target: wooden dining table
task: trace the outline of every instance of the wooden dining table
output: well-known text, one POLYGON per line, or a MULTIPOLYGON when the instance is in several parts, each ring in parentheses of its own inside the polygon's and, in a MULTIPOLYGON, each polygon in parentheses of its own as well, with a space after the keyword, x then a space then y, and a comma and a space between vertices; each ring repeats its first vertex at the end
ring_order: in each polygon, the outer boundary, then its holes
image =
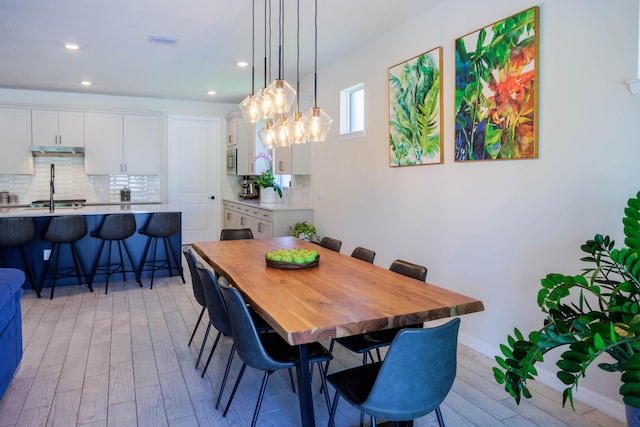
POLYGON ((297 374, 302 425, 306 427, 315 425, 310 372, 305 368, 308 364, 307 344, 335 338, 415 324, 427 321, 484 311, 481 301, 441 287, 404 276, 389 270, 293 237, 276 237, 278 238, 192 243, 193 250, 216 271, 240 291, 253 309, 269 323, 277 333, 291 345, 298 347, 300 355, 297 374), (315 250, 319 255, 319 265, 306 269, 281 269, 267 266, 265 254, 282 248, 303 248, 315 250))

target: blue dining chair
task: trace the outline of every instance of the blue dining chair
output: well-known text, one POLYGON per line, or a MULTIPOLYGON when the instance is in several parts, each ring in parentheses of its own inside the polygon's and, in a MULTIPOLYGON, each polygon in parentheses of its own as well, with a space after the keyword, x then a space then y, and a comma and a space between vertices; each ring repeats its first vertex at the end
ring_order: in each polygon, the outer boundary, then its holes
POLYGON ((401 330, 394 339, 383 362, 376 362, 327 375, 327 381, 336 389, 328 425, 332 427, 340 397, 363 413, 371 416, 371 425, 375 427, 377 418, 398 422, 413 420, 434 411, 440 427, 444 427, 440 406, 451 389, 456 375, 457 355, 457 342, 460 319, 456 318, 438 327, 420 329, 410 328, 401 330))
MULTIPOLYGON (((223 415, 226 416, 242 378, 247 365, 255 369, 264 371, 262 383, 252 419, 251 427, 256 425, 257 420, 269 377, 274 372, 281 369, 290 369, 299 363, 299 353, 296 347, 291 346, 276 333, 269 333, 259 334, 255 327, 248 309, 243 297, 238 290, 229 286, 225 278, 221 276, 218 283, 225 302, 231 322, 232 335, 236 349, 243 363, 223 415)), ((331 407, 327 389, 323 364, 332 358, 331 354, 319 343, 308 344, 309 365, 317 364, 320 370, 321 379, 328 408, 331 407)))
MULTIPOLYGON (((221 337, 222 336, 231 337, 232 333, 229 315, 224 301, 220 292, 217 280, 213 273, 201 263, 196 263, 196 270, 204 293, 210 321, 205 334, 196 365, 198 367, 212 325, 218 332, 202 372, 201 377, 205 375, 221 337)), ((215 407, 218 408, 222 397, 232 362, 235 352, 235 342, 234 340, 228 359, 215 407)), ((250 310, 252 321, 259 333, 268 332, 272 330, 268 324, 254 312, 250 310)), ((292 372, 289 371, 293 391, 295 392, 292 372)))
MULTIPOLYGON (((367 333, 339 338, 331 341, 329 351, 333 351, 334 343, 337 342, 351 351, 363 355, 363 364, 367 364, 367 356, 374 350, 377 352, 378 360, 381 360, 380 348, 388 346, 401 328, 394 328, 367 333)), ((421 265, 416 264, 401 260, 394 260, 388 269, 399 274, 425 282, 427 274, 427 268, 421 265)), ((422 327, 421 323, 407 327, 422 327)))
POLYGON ((196 265, 197 261, 192 252, 191 247, 187 246, 183 251, 190 273, 193 293, 196 300, 202 308, 195 326, 188 342, 188 346, 190 346, 193 340, 206 310, 206 301, 204 292, 200 278, 196 269, 196 265))

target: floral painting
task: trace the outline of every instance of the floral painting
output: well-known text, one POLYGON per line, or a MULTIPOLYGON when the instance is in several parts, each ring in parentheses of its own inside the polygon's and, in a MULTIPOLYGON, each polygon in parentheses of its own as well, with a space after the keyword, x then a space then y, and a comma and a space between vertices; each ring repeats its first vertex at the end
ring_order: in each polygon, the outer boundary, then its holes
POLYGON ((390 68, 388 72, 389 90, 389 161, 391 167, 443 163, 441 112, 442 108, 441 81, 442 57, 441 48, 439 47, 390 68))
POLYGON ((539 80, 537 66, 539 54, 538 27, 538 7, 534 7, 460 38, 455 42, 456 71, 455 128, 455 161, 537 158, 537 101, 539 80))

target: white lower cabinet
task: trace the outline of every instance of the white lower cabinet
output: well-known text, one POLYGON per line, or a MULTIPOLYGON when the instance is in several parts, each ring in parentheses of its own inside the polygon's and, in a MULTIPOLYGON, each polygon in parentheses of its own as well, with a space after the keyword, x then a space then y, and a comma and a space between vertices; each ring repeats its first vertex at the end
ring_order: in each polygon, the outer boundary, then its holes
POLYGON ((251 204, 244 204, 240 202, 224 201, 224 205, 223 228, 250 228, 253 234, 255 239, 287 236, 290 228, 298 222, 306 221, 312 224, 313 218, 313 209, 279 209, 281 208, 268 209, 261 207, 257 207, 251 204))

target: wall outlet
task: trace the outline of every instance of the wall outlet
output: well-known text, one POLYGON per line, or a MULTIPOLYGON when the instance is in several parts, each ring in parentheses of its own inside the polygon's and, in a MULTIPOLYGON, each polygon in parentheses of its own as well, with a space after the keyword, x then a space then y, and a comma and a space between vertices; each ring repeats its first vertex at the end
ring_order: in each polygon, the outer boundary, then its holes
POLYGON ((50 249, 46 249, 43 251, 44 255, 44 259, 45 261, 49 260, 50 255, 51 251, 50 249))

